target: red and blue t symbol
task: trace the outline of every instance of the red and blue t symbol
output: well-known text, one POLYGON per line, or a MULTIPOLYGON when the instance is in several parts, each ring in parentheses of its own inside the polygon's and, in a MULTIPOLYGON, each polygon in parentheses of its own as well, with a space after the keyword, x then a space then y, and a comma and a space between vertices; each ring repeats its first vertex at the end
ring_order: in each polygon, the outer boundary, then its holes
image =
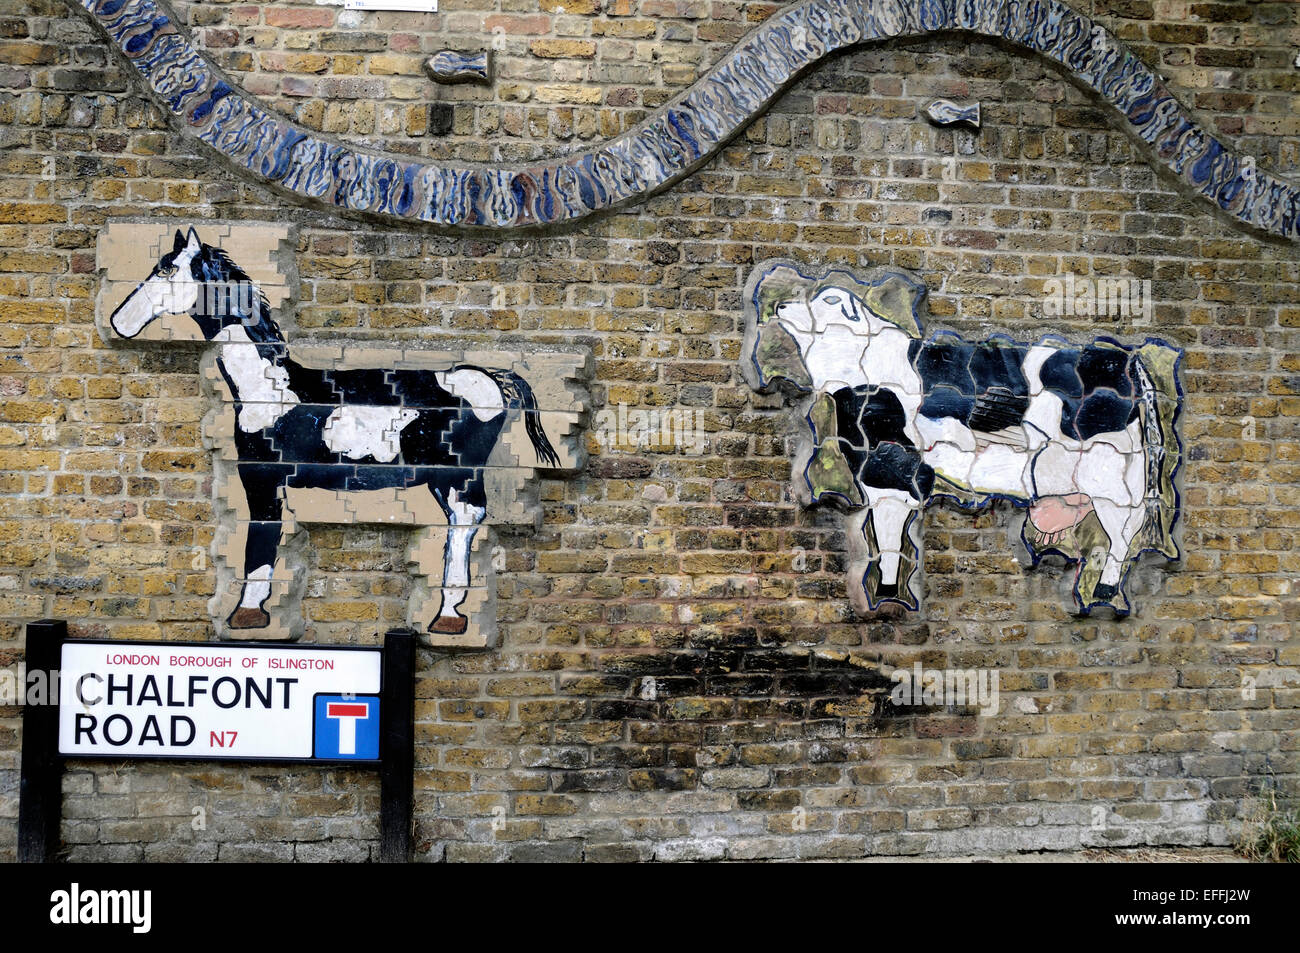
POLYGON ((315 757, 327 759, 344 759, 373 760, 379 758, 379 699, 373 696, 317 695, 315 701, 315 757))

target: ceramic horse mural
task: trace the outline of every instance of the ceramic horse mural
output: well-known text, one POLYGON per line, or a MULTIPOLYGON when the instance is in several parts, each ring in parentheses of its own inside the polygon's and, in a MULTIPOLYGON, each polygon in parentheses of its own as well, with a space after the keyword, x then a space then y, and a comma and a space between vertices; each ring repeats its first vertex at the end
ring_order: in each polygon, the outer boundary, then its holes
POLYGON ((261 291, 223 249, 202 242, 193 228, 175 232, 173 245, 109 317, 114 334, 130 340, 163 314, 188 314, 205 340, 217 346, 216 366, 234 401, 236 472, 247 500, 248 523, 238 604, 225 621, 231 630, 260 630, 268 625, 267 601, 284 529, 285 491, 297 488, 325 489, 346 495, 357 491, 426 488, 447 520, 440 607, 428 631, 452 636, 466 631, 467 620, 461 609, 470 586, 470 553, 476 532, 488 514, 483 471, 511 413, 523 414, 526 433, 541 467, 560 467, 560 458, 543 429, 531 386, 514 371, 460 363, 434 371, 386 367, 317 369, 295 361, 261 291))
POLYGON ((1105 338, 1080 346, 1053 335, 1030 345, 1002 337, 972 343, 949 331, 924 336, 920 312, 926 287, 903 273, 889 272, 869 282, 843 271, 808 277, 790 262, 768 262, 757 267, 746 290, 747 336, 741 355, 746 379, 758 390, 782 388, 802 396, 807 425, 794 476, 804 502, 834 501, 855 511, 850 523, 851 594, 858 609, 870 613, 889 601, 913 610, 919 608, 920 519, 927 502, 944 497, 972 509, 1002 498, 1029 510, 1021 536, 1035 564, 1050 551, 1077 563, 1074 594, 1082 612, 1106 605, 1122 615, 1131 609, 1123 587, 1133 563, 1144 550, 1179 556, 1171 534, 1179 510, 1174 478, 1182 450, 1174 427, 1182 396, 1176 377, 1180 351, 1154 339, 1133 348, 1105 338))

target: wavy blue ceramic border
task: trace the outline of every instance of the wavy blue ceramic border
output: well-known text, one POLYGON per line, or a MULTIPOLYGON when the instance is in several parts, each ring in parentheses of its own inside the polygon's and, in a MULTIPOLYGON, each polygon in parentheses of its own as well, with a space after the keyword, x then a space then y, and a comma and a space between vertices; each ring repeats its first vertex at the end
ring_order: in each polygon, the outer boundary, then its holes
POLYGON ((166 0, 79 0, 82 7, 123 53, 160 102, 189 133, 253 176, 294 196, 335 208, 399 220, 499 230, 573 221, 647 196, 694 171, 805 70, 834 52, 867 42, 950 32, 967 33, 1003 41, 1053 60, 1116 109, 1128 134, 1147 145, 1155 161, 1178 176, 1186 186, 1243 223, 1286 239, 1300 240, 1300 189, 1264 172, 1201 127, 1144 63, 1107 30, 1059 0, 806 0, 777 13, 743 39, 705 76, 630 131, 586 150, 526 165, 418 161, 406 156, 364 150, 328 139, 273 112, 226 78, 181 32, 166 0))

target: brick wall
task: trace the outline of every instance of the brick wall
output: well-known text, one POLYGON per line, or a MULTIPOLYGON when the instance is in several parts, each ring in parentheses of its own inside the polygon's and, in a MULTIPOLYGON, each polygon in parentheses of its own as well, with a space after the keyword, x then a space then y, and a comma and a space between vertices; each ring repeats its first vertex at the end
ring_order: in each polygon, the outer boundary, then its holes
MULTIPOLYGON (((292 205, 235 175, 170 129, 105 41, 60 0, 2 0, 0 27, 0 653, 11 668, 22 658, 24 621, 65 617, 82 637, 206 639, 215 573, 196 559, 215 531, 196 350, 109 348, 94 331, 96 230, 120 215, 298 222, 298 333, 364 329, 382 341, 421 328, 475 342, 581 343, 596 353, 595 406, 702 408, 708 452, 608 452, 594 442, 585 474, 543 484, 544 529, 509 536, 498 592, 502 646, 488 653, 420 653, 417 689, 417 842, 421 859, 787 857, 1228 842, 1247 795, 1267 781, 1292 802, 1298 797, 1300 557, 1300 253, 1228 222, 1156 175, 1093 99, 1046 65, 987 43, 949 37, 864 49, 820 65, 699 173, 645 204, 574 227, 497 239, 354 221, 292 205), (1184 348, 1183 561, 1138 570, 1132 619, 1077 618, 1068 612, 1069 569, 1023 570, 1013 543, 1022 516, 1004 503, 974 515, 936 505, 926 515, 926 598, 916 619, 855 620, 844 593, 845 544, 835 513, 801 510, 790 493, 791 413, 740 380, 741 290, 753 263, 779 254, 810 263, 908 268, 931 286, 930 324, 974 336, 1042 334, 1042 283, 1063 273, 1151 278, 1156 301, 1152 322, 1059 318, 1051 326, 1075 337, 1158 335, 1184 348), (930 667, 997 668, 1004 700, 999 716, 893 708, 884 671, 919 661, 930 667), (916 109, 934 95, 982 102, 986 125, 976 137, 918 122, 916 109)), ((777 5, 718 2, 467 0, 430 15, 353 13, 308 4, 187 3, 183 19, 235 78, 306 124, 386 148, 470 160, 547 156, 619 132, 684 87, 777 5), (498 51, 494 86, 435 87, 420 74, 422 54, 491 43, 498 51)), ((64 834, 70 859, 364 859, 377 851, 377 780, 364 772, 190 764, 84 765, 67 772, 64 834)), ((1130 43, 1196 113, 1271 170, 1294 175, 1300 162, 1300 4, 1100 1, 1077 4, 1130 43)), ((368 644, 406 616, 403 531, 342 527, 313 529, 307 641, 368 644)), ((14 855, 20 708, 0 708, 0 858, 14 855)))

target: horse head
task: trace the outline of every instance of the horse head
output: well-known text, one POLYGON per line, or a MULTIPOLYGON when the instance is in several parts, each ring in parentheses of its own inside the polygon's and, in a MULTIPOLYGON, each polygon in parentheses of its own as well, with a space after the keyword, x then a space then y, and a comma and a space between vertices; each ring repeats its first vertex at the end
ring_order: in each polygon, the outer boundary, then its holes
POLYGON ((222 249, 202 242, 192 226, 187 233, 176 230, 172 249, 161 257, 147 276, 110 315, 109 323, 114 333, 126 339, 135 338, 158 317, 170 314, 188 314, 193 320, 191 327, 174 329, 171 340, 211 341, 228 325, 242 324, 254 341, 282 340, 270 317, 269 307, 252 280, 222 249))

